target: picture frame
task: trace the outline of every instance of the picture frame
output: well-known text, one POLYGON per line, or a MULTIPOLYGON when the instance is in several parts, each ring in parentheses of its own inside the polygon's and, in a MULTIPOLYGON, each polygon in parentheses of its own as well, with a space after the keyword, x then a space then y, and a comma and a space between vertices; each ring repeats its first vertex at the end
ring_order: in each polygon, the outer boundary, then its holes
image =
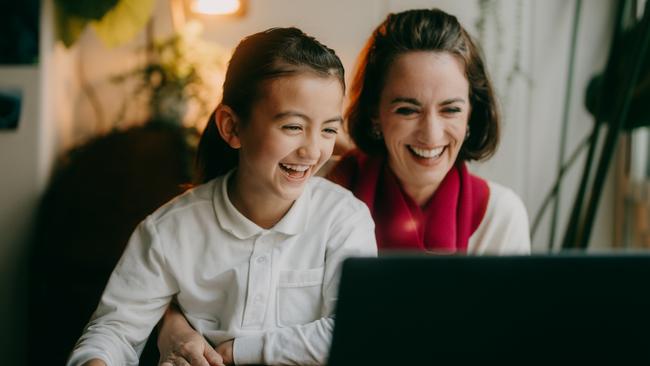
POLYGON ((16 88, 0 88, 0 131, 5 130, 17 130, 20 119, 22 101, 22 92, 16 88))

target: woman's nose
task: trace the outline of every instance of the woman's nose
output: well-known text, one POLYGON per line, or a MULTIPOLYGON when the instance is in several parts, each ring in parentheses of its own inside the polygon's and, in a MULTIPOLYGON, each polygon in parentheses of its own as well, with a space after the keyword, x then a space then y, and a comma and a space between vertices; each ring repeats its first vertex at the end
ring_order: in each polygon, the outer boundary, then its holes
POLYGON ((425 117, 420 125, 420 129, 419 134, 422 139, 429 143, 434 143, 441 140, 444 135, 444 124, 437 114, 433 113, 428 113, 425 117))

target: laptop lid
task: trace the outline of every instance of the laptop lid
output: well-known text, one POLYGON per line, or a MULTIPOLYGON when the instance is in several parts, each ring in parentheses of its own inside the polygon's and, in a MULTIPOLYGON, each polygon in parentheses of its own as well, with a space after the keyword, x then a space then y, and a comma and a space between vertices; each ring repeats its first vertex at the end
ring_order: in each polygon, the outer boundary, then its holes
POLYGON ((410 256, 367 258, 349 258, 343 265, 333 338, 328 365, 440 364, 531 363, 564 363, 572 359, 577 362, 612 360, 647 364, 650 359, 650 255, 560 256, 485 257, 433 256, 410 256))

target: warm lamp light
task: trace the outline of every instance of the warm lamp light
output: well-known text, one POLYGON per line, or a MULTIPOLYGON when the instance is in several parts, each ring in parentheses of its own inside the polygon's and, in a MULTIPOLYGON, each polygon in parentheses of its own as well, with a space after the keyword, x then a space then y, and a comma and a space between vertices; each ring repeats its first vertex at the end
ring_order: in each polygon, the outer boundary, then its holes
POLYGON ((186 22, 186 16, 192 17, 193 13, 195 18, 201 15, 210 16, 240 17, 244 15, 246 11, 246 0, 170 0, 170 6, 173 26, 176 31, 181 30, 186 22))
POLYGON ((192 11, 199 14, 214 15, 221 15, 236 14, 241 11, 242 7, 240 0, 194 0, 192 7, 192 11))

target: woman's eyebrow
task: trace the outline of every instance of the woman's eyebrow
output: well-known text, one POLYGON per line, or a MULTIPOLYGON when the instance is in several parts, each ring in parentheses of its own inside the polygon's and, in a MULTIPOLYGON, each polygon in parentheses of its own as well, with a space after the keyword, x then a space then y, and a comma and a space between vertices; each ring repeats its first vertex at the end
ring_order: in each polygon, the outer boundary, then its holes
POLYGON ((391 104, 402 103, 408 103, 413 104, 419 106, 421 106, 421 104, 418 100, 414 98, 402 97, 397 97, 392 100, 391 99, 391 104))
POLYGON ((454 98, 445 100, 440 103, 440 105, 447 105, 455 103, 466 103, 465 99, 458 97, 460 98, 454 98))

